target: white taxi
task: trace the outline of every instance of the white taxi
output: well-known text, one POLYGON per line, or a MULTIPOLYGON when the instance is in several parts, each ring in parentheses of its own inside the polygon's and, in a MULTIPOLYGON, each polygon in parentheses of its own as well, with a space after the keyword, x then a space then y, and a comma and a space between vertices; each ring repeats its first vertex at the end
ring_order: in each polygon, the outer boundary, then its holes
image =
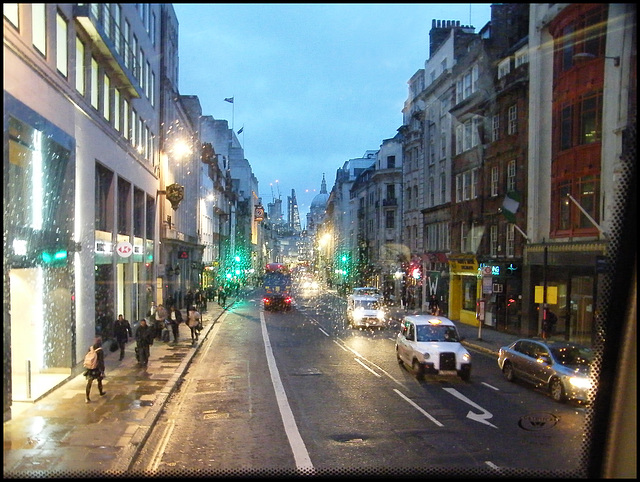
POLYGON ((400 365, 411 367, 418 379, 423 379, 426 374, 459 376, 462 380, 469 381, 471 372, 471 356, 461 343, 461 339, 453 322, 446 317, 429 315, 405 315, 401 324, 401 330, 396 339, 395 347, 397 359, 400 365))

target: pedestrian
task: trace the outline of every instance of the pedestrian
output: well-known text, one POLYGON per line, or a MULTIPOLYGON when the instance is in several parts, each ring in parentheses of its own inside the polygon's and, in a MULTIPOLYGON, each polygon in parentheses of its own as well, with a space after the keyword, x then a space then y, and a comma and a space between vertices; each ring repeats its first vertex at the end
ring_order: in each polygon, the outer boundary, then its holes
POLYGON ((224 308, 226 301, 227 295, 225 286, 220 286, 219 290, 218 299, 219 305, 223 307, 224 308))
POLYGON ((194 302, 194 294, 192 290, 190 289, 189 289, 184 297, 187 310, 191 307, 194 302))
POLYGON ((545 309, 542 322, 542 338, 547 339, 553 334, 557 321, 557 317, 550 309, 545 309))
POLYGON ((173 334, 174 339, 174 343, 177 343, 179 339, 179 325, 183 320, 181 311, 176 308, 176 306, 171 306, 170 311, 169 318, 170 324, 173 334))
POLYGON ((200 323, 200 314, 193 305, 188 308, 188 321, 187 323, 190 329, 191 333, 191 337, 192 343, 198 340, 200 323))
POLYGON ((439 306, 437 299, 435 295, 430 296, 429 308, 431 313, 431 315, 438 316, 440 315, 440 311, 439 306))
POLYGON ((162 340, 162 332, 165 327, 165 320, 167 319, 168 315, 167 309, 161 303, 157 307, 155 314, 155 336, 158 340, 162 340))
POLYGON ((142 318, 139 323, 135 336, 136 340, 136 351, 138 362, 140 366, 147 366, 150 355, 150 347, 153 343, 155 333, 151 327, 147 323, 146 319, 142 318))
POLYGON ((114 324, 114 335, 118 344, 120 351, 120 355, 119 360, 123 360, 125 352, 125 348, 126 344, 133 335, 131 326, 128 320, 124 319, 123 315, 120 314, 114 324))
POLYGON ((97 380, 97 386, 101 397, 107 394, 103 389, 103 385, 102 381, 105 375, 104 352, 102 346, 102 337, 96 337, 93 344, 89 349, 89 351, 94 350, 97 355, 97 363, 95 368, 87 368, 84 375, 87 379, 86 390, 86 397, 85 402, 90 404, 90 394, 92 386, 94 380, 97 380))

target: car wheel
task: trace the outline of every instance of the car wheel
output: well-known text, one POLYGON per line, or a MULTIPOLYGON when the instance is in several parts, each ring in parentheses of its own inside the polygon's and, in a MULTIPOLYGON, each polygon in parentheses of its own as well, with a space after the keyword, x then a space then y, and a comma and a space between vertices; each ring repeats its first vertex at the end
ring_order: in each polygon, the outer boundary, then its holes
POLYGON ((424 379, 424 375, 423 368, 420 363, 416 360, 414 359, 413 363, 412 364, 412 369, 415 374, 415 375, 418 380, 422 380, 424 379))
POLYGON ((502 370, 504 376, 507 381, 512 382, 515 380, 515 375, 511 363, 507 362, 506 361, 504 365, 502 370))
POLYGON ((550 389, 550 393, 553 399, 557 402, 563 402, 567 399, 564 390, 564 388, 561 382, 557 377, 551 380, 549 388, 550 389))
POLYGON ((465 369, 461 370, 459 374, 460 378, 464 381, 469 381, 471 372, 470 370, 463 370, 465 369))

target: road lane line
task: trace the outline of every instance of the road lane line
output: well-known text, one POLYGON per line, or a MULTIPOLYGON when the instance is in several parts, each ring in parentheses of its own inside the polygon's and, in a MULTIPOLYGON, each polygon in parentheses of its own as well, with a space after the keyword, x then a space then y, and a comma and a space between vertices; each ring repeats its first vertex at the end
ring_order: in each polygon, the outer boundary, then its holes
POLYGON ((381 375, 377 373, 365 364, 358 358, 356 357, 354 360, 376 376, 380 378, 381 376, 381 375))
POLYGON ((397 389, 393 389, 394 393, 395 392, 420 412, 428 418, 439 427, 443 427, 444 425, 415 403, 403 394, 398 390, 397 389))
POLYGON ((260 310, 260 315, 262 332, 268 366, 270 371, 273 386, 286 433, 293 453, 297 469, 306 471, 314 469, 304 443, 298 429, 283 386, 275 361, 271 346, 264 316, 264 311, 260 310))

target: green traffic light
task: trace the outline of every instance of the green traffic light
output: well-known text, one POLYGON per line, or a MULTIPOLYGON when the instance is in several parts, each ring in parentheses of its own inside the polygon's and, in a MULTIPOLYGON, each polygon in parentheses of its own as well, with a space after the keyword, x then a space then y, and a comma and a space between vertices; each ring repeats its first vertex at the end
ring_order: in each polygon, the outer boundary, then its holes
POLYGON ((241 260, 240 256, 238 255, 235 256, 235 261, 238 262, 241 260))
POLYGON ((53 253, 48 251, 42 251, 41 257, 44 263, 49 264, 57 262, 65 261, 68 256, 68 252, 65 250, 60 250, 53 253))

